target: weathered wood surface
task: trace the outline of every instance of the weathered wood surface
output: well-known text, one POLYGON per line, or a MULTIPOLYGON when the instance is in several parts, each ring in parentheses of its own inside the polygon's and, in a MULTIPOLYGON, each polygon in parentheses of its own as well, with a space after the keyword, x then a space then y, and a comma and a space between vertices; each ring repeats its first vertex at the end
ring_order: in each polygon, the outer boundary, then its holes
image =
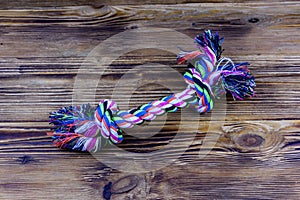
MULTIPOLYGON (((0 199, 103 199, 104 186, 112 182, 113 199, 300 199, 300 171, 299 167, 300 133, 300 88, 300 43, 299 31, 300 13, 300 2, 294 1, 239 3, 229 3, 225 1, 216 1, 212 3, 192 3, 195 1, 168 1, 158 5, 159 1, 108 1, 86 4, 82 1, 50 1, 1 1, 0 6, 0 138, 0 199), (44 134, 50 129, 47 121, 49 112, 72 103, 74 82, 79 68, 89 52, 104 40, 127 29, 138 29, 145 27, 171 28, 192 37, 206 29, 218 30, 220 34, 226 38, 224 45, 225 50, 224 54, 236 61, 249 61, 257 83, 257 96, 242 102, 234 102, 230 97, 227 101, 226 115, 224 123, 208 114, 201 116, 198 130, 192 145, 173 163, 164 168, 152 172, 135 174, 116 170, 106 166, 89 154, 63 151, 52 146, 50 138, 44 134), (199 158, 198 154, 204 139, 209 134, 219 138, 211 152, 204 158, 199 158)), ((96 99, 109 98, 116 82, 129 69, 137 65, 151 62, 171 65, 176 70, 184 73, 184 66, 176 65, 174 54, 158 50, 149 49, 130 52, 116 60, 110 68, 97 90, 96 99)), ((162 132, 149 139, 138 139, 125 135, 125 142, 120 146, 129 151, 145 153, 162 148, 171 141, 178 131, 180 120, 180 113, 169 114, 162 132)), ((146 85, 136 90, 131 97, 130 105, 134 106, 162 96, 168 93, 167 89, 158 85, 146 85)), ((167 149, 158 161, 174 156, 189 144, 194 131, 186 125, 186 135, 178 147, 167 149)), ((116 100, 121 107, 129 96, 125 86, 116 100)), ((159 120, 150 127, 159 125, 159 120)), ((191 119, 190 126, 196 121, 191 119)), ((93 100, 86 97, 85 101, 93 100)), ((176 82, 182 80, 167 80, 176 82)))

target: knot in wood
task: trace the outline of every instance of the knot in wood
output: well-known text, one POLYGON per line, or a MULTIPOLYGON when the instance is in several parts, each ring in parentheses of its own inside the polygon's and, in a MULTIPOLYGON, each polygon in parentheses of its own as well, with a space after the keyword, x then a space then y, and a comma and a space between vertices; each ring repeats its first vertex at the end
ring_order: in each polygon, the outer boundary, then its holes
POLYGON ((265 139, 262 136, 254 134, 244 134, 239 137, 238 138, 236 142, 240 145, 240 146, 245 147, 251 148, 258 147, 264 144, 265 139))
POLYGON ((247 21, 251 23, 255 23, 259 22, 259 19, 254 17, 252 18, 251 18, 247 21))
POLYGON ((115 194, 120 194, 128 192, 132 190, 138 185, 139 181, 139 177, 135 175, 130 175, 121 178, 114 183, 113 184, 111 190, 112 193, 115 194))

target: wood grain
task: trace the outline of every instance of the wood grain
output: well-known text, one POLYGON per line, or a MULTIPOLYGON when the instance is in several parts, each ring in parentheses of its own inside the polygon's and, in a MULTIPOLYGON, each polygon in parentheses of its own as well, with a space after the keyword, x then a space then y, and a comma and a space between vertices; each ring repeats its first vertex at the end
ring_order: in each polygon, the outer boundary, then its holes
MULTIPOLYGON (((83 1, 37 1, 28 0, 20 2, 0 1, 0 149, 0 199, 103 199, 111 195, 111 199, 291 199, 300 199, 299 169, 300 129, 300 78, 299 1, 275 1, 271 2, 255 1, 240 2, 228 1, 179 1, 98 1, 87 3, 83 1), (203 115, 181 122, 181 113, 173 113, 152 123, 147 127, 136 128, 137 132, 133 137, 130 133, 125 135, 125 141, 118 146, 128 152, 137 153, 137 159, 150 153, 160 151, 154 162, 161 163, 168 159, 176 159, 173 163, 151 172, 139 173, 119 171, 99 161, 95 156, 85 153, 62 151, 52 146, 51 140, 45 133, 51 129, 48 123, 48 113, 61 107, 72 104, 74 85, 78 72, 89 53, 99 44, 108 38, 123 31, 141 29, 146 27, 174 29, 193 38, 205 29, 217 31, 225 37, 224 54, 236 61, 247 61, 251 63, 251 72, 255 75, 257 84, 256 97, 242 101, 234 101, 229 96, 223 102, 227 109, 216 108, 213 113, 203 115), (181 132, 183 136, 176 147, 165 148, 181 132), (149 138, 142 138, 152 131, 161 128, 160 132, 149 138), (178 131, 181 123, 184 131, 178 131)), ((158 63, 170 66, 181 74, 185 71, 185 66, 176 65, 176 54, 156 49, 143 49, 129 52, 121 56, 105 69, 96 93, 97 100, 111 97, 118 81, 137 66, 148 63, 158 63)), ((146 84, 139 87, 131 94, 128 85, 122 86, 115 100, 122 109, 128 107, 126 101, 130 100, 129 106, 133 107, 171 93, 170 89, 158 84, 146 84)), ((121 160, 111 159, 117 164, 127 162, 121 158, 126 155, 112 149, 109 154, 121 160)), ((165 81, 172 83, 174 91, 182 89, 181 80, 169 78, 165 81)), ((89 92, 84 90, 82 100, 86 102, 95 102, 89 92)), ((162 74, 163 70, 158 67, 152 69, 153 73, 162 74)), ((194 111, 188 110, 187 115, 195 116, 194 111)), ((175 40, 170 42, 180 45, 180 41, 175 40)), ((103 152, 103 159, 110 155, 103 152)), ((89 76, 98 75, 95 70, 89 76)), ((143 168, 137 165, 136 172, 143 168)))

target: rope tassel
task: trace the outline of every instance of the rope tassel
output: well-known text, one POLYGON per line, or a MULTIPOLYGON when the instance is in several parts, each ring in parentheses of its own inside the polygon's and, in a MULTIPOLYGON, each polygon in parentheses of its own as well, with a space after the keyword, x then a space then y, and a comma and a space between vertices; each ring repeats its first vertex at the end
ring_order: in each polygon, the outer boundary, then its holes
POLYGON ((47 134, 52 136, 54 145, 62 149, 81 151, 98 152, 101 148, 102 141, 108 141, 117 144, 123 141, 122 129, 131 128, 136 125, 140 125, 147 121, 152 121, 158 116, 170 112, 176 112, 179 108, 183 108, 189 105, 194 105, 196 109, 199 113, 205 113, 213 110, 214 100, 222 94, 228 92, 232 95, 234 99, 241 100, 247 97, 252 97, 254 94, 255 80, 248 69, 249 63, 242 63, 234 64, 231 59, 225 57, 221 57, 223 50, 221 46, 225 38, 219 38, 218 33, 214 34, 209 30, 197 36, 194 40, 198 49, 192 52, 182 51, 177 57, 178 64, 186 64, 189 68, 186 72, 183 77, 187 85, 186 89, 181 92, 172 94, 150 102, 129 110, 120 110, 114 101, 106 99, 101 101, 95 108, 87 104, 65 107, 49 114, 50 122, 53 126, 53 131, 47 134))

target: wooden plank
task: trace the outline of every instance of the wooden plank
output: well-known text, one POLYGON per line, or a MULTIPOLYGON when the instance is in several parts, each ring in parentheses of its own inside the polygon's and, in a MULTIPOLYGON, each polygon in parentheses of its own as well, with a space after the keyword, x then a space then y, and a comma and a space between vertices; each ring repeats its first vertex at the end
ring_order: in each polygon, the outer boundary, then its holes
MULTIPOLYGON (((53 7, 57 6, 61 7, 62 6, 79 6, 88 5, 95 8, 98 8, 104 5, 118 5, 116 6, 123 5, 149 5, 153 4, 164 5, 180 4, 193 3, 211 4, 220 3, 241 3, 241 1, 227 0, 204 0, 200 1, 194 0, 148 0, 141 1, 137 0, 113 0, 91 1, 87 2, 84 0, 71 0, 73 1, 65 0, 58 1, 52 0, 42 1, 28 0, 24 0, 21 2, 15 2, 7 0, 4 0, 0 2, 0 4, 1 8, 6 9, 14 9, 18 8, 22 9, 27 8, 29 9, 36 8, 53 7)), ((260 3, 260 1, 254 0, 247 0, 242 2, 246 3, 249 2, 260 3)), ((276 3, 283 2, 285 3, 287 1, 279 0, 272 0, 272 2, 276 3)))
MULTIPOLYGON (((278 198, 288 195, 290 199, 296 199, 299 195, 299 187, 298 183, 299 171, 296 167, 299 163, 299 127, 300 121, 271 121, 265 122, 255 121, 241 123, 229 122, 222 126, 217 122, 211 122, 210 134, 221 134, 217 144, 207 156, 201 159, 198 157, 205 151, 200 149, 204 138, 207 127, 203 126, 200 130, 192 146, 178 159, 172 164, 165 168, 149 173, 136 174, 139 178, 139 184, 133 192, 122 194, 115 194, 114 197, 120 199, 134 195, 137 199, 145 196, 150 199, 155 197, 168 198, 174 198, 179 196, 183 198, 207 198, 211 197, 218 198, 262 198, 278 198)), ((33 133, 38 127, 32 127, 27 123, 18 125, 25 130, 16 132, 24 132, 23 140, 10 139, 2 140, 1 145, 1 180, 2 193, 6 198, 11 197, 20 198, 24 195, 29 198, 49 198, 49 196, 59 198, 75 198, 88 197, 95 198, 101 195, 104 187, 109 181, 114 182, 125 176, 134 174, 116 171, 102 164, 89 154, 61 151, 54 147, 51 147, 48 138, 41 136, 28 136, 25 132, 33 133), (43 187, 43 192, 34 190, 43 187), (24 155, 30 157, 25 160, 24 155), (73 187, 68 187, 71 183, 73 187)), ((128 150, 145 150, 145 145, 154 147, 160 145, 163 149, 165 141, 172 140, 172 136, 165 132, 150 141, 140 141, 129 138, 122 146, 128 150)), ((162 159, 166 156, 177 156, 173 148, 164 152, 162 159)), ((189 133, 187 133, 181 148, 191 139, 189 133)))
MULTIPOLYGON (((299 30, 299 3, 295 1, 283 1, 269 2, 253 1, 245 3, 238 3, 227 1, 206 1, 197 4, 190 1, 156 1, 98 1, 87 4, 83 1, 54 1, 50 0, 41 2, 28 0, 20 2, 0 1, 0 141, 0 199, 103 199, 103 191, 108 196, 111 191, 113 199, 300 199, 299 145, 300 109, 299 99, 300 41, 297 34, 299 30), (160 118, 146 127, 136 128, 135 138, 130 131, 125 136, 125 141, 119 145, 125 151, 138 153, 135 158, 140 159, 156 151, 155 163, 159 164, 165 161, 175 159, 173 163, 151 172, 132 173, 129 169, 135 167, 137 172, 150 166, 141 167, 138 162, 131 165, 126 162, 126 153, 111 149, 109 154, 101 154, 101 158, 84 153, 62 151, 51 145, 51 140, 45 133, 51 128, 48 124, 48 113, 61 107, 72 104, 72 96, 79 91, 74 91, 74 84, 78 71, 90 51, 106 39, 123 31, 146 28, 170 28, 192 37, 208 28, 219 31, 226 39, 224 45, 225 50, 224 54, 237 62, 249 61, 257 83, 256 96, 243 102, 235 101, 229 97, 222 102, 227 109, 216 108, 212 113, 181 121, 181 113, 171 113, 165 118, 160 118), (108 156, 112 156, 111 164, 124 165, 129 171, 125 172, 113 168, 103 161, 111 160, 108 156), (166 148, 176 136, 183 134, 176 147, 166 148), (141 138, 160 128, 160 132, 150 138, 141 138), (179 130, 180 122, 184 131, 179 130), (108 189, 109 181, 113 186, 108 189)), ((134 67, 147 63, 158 63, 172 66, 172 68, 182 74, 186 68, 176 64, 176 54, 156 49, 145 49, 129 52, 115 60, 111 66, 107 66, 96 92, 96 99, 111 98, 114 89, 120 78, 129 79, 124 76, 128 71, 135 71, 134 67)), ((165 86, 147 84, 139 86, 133 93, 129 90, 130 85, 120 86, 120 91, 115 100, 121 108, 128 108, 126 101, 130 99, 130 108, 171 93, 165 86)), ((166 77, 166 81, 173 85, 172 90, 181 90, 183 81, 166 77)), ((89 90, 83 90, 82 102, 95 102, 89 90)), ((89 76, 97 76, 99 68, 90 66, 93 71, 89 76)), ((158 74, 165 73, 158 66, 151 71, 158 74)), ((195 116, 194 110, 187 110, 186 115, 195 116)), ((170 40, 169 43, 177 43, 180 47, 182 41, 170 40)), ((151 78, 143 80, 151 84, 151 78)))

